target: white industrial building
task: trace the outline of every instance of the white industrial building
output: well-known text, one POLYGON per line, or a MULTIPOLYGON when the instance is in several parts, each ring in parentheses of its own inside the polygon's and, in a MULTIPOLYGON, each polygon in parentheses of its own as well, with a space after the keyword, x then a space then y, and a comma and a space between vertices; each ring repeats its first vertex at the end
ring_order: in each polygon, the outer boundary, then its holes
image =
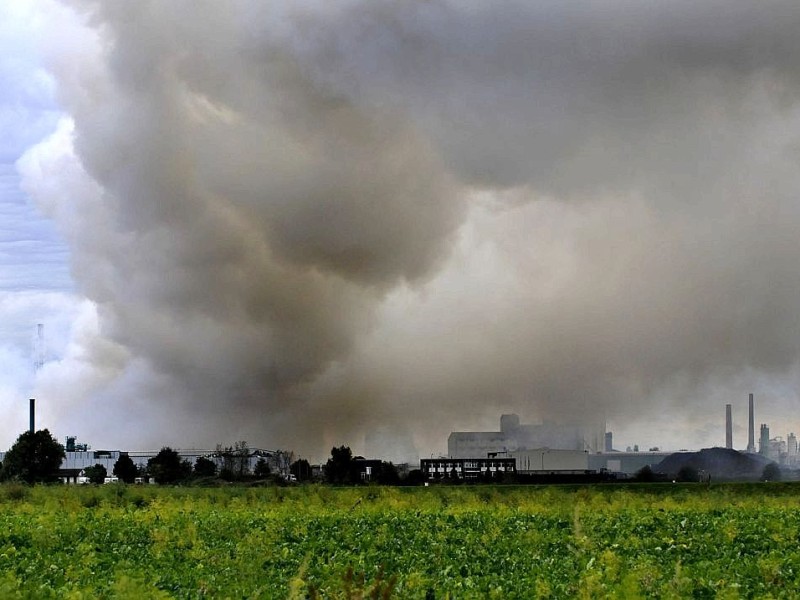
POLYGON ((605 435, 605 423, 599 423, 593 426, 547 422, 539 424, 521 424, 518 414, 504 414, 500 420, 500 431, 490 432, 452 432, 448 439, 448 455, 453 458, 465 458, 486 456, 491 453, 514 452, 521 450, 548 448, 558 450, 569 450, 581 452, 599 452, 604 449, 605 435))
POLYGON ((520 450, 509 452, 508 456, 515 459, 517 472, 523 474, 545 472, 584 471, 589 470, 589 453, 585 451, 541 448, 530 450, 520 450))

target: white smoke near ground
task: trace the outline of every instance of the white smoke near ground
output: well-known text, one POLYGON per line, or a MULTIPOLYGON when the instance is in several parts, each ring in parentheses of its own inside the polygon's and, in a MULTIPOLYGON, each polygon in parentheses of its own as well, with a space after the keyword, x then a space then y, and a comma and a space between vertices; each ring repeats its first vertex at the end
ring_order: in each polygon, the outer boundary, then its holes
POLYGON ((74 278, 97 307, 99 346, 87 362, 101 371, 110 354, 119 371, 102 386, 69 403, 72 411, 101 404, 108 410, 88 418, 96 423, 125 414, 123 439, 155 443, 211 445, 231 437, 323 455, 333 443, 357 444, 371 428, 393 423, 413 431, 419 448, 442 449, 450 429, 495 428, 499 411, 518 411, 524 420, 605 418, 616 428, 646 422, 645 445, 707 444, 727 402, 745 401, 748 390, 765 395, 776 419, 796 406, 800 235, 799 9, 792 3, 649 4, 618 2, 581 6, 562 3, 414 3, 86 2, 47 8, 55 30, 47 42, 62 104, 71 121, 19 163, 30 192, 58 223, 72 247, 74 278))

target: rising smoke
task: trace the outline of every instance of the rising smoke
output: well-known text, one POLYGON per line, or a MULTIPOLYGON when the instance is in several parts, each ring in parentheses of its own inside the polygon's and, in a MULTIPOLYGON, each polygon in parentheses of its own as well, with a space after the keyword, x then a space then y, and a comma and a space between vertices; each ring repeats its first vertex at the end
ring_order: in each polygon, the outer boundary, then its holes
MULTIPOLYGON (((758 383, 783 402, 794 401, 800 343, 798 259, 800 255, 800 111, 800 11, 794 2, 653 3, 623 2, 582 5, 568 3, 362 2, 130 2, 97 0, 48 9, 59 32, 48 42, 61 102, 72 120, 20 162, 30 191, 60 225, 72 247, 74 277, 96 308, 103 350, 83 357, 106 374, 71 407, 109 405, 141 425, 123 439, 206 446, 237 436, 259 445, 324 454, 333 442, 354 444, 372 425, 390 423, 411 427, 421 448, 441 449, 450 429, 495 426, 499 411, 517 410, 525 420, 599 417, 622 423, 682 410, 676 427, 714 415, 758 383)), ((709 441, 700 424, 684 439, 706 445, 709 441)), ((49 384, 69 394, 55 374, 49 384)))

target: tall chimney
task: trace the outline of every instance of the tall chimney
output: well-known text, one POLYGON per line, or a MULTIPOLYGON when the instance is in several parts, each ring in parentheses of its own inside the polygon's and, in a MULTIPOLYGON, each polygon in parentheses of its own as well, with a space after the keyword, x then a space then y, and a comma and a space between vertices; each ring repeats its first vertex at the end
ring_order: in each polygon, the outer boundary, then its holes
POLYGON ((752 453, 756 451, 755 445, 754 428, 754 404, 753 395, 751 392, 749 395, 749 417, 748 440, 747 452, 752 453))
POLYGON ((29 429, 31 433, 35 433, 35 399, 32 397, 29 401, 29 412, 30 422, 29 429))
POLYGON ((732 430, 732 404, 726 404, 726 449, 733 449, 732 430))

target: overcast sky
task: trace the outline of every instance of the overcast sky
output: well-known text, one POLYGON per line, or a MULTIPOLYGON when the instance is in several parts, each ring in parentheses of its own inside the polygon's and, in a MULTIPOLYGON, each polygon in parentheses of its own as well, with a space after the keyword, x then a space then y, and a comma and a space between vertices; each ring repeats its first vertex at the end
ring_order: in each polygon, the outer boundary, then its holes
POLYGON ((13 2, 0 4, 0 154, 0 366, 0 405, 8 420, 0 437, 0 445, 7 447, 25 427, 25 406, 34 386, 34 341, 37 323, 48 323, 54 339, 46 358, 55 360, 70 328, 78 302, 69 270, 69 251, 54 222, 45 216, 42 212, 20 188, 20 176, 14 164, 26 150, 53 132, 62 113, 54 97, 54 82, 42 65, 38 50, 36 18, 30 2, 13 2))
POLYGON ((496 429, 502 412, 517 412, 523 421, 606 421, 618 446, 692 448, 724 444, 724 404, 734 403, 735 446, 746 446, 746 394, 757 394, 757 422, 771 423, 773 436, 800 430, 800 197, 800 40, 800 10, 794 2, 561 3, 379 2, 197 2, 140 3, 81 1, 0 4, 0 404, 8 418, 0 443, 8 446, 27 424, 26 398, 39 398, 39 422, 61 438, 71 433, 96 447, 212 446, 244 439, 257 447, 288 448, 317 459, 342 442, 361 451, 365 434, 378 428, 399 447, 410 434, 421 455, 444 451, 449 431, 496 429), (36 323, 45 323, 48 364, 34 376, 32 346, 36 323))

